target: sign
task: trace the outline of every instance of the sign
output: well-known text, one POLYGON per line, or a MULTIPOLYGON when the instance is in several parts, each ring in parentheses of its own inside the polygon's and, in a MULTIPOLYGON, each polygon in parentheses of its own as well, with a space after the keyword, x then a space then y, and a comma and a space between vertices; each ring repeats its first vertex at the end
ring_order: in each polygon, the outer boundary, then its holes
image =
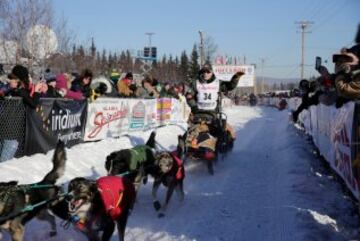
POLYGON ((245 73, 240 79, 237 87, 253 87, 254 85, 255 73, 255 69, 253 65, 214 65, 213 67, 213 71, 217 78, 221 80, 228 81, 230 81, 233 75, 237 72, 241 71, 245 73))
POLYGON ((85 101, 75 101, 59 99, 41 99, 38 107, 34 110, 27 106, 26 109, 26 123, 25 146, 25 155, 29 155, 40 152, 45 153, 56 146, 58 140, 62 140, 66 145, 68 147, 75 145, 82 141, 83 139, 87 110, 86 112, 87 102, 85 101))

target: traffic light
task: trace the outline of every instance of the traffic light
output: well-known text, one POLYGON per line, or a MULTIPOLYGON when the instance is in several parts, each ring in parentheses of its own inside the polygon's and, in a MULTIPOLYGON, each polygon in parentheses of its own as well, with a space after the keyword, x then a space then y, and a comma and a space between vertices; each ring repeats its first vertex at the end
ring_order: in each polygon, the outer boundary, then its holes
POLYGON ((155 47, 151 47, 151 56, 152 58, 156 58, 157 56, 157 48, 155 47))
POLYGON ((144 57, 150 57, 150 48, 148 47, 144 47, 144 57))

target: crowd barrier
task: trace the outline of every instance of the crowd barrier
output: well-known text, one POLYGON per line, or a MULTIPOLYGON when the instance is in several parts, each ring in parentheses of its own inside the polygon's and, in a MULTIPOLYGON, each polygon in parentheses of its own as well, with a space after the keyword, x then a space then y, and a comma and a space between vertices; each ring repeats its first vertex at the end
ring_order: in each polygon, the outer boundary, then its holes
POLYGON ((98 98, 94 103, 87 103, 87 101, 75 101, 63 99, 41 99, 39 105, 35 110, 28 107, 25 107, 21 99, 11 98, 10 99, 0 100, 0 155, 2 161, 12 158, 16 152, 15 156, 19 157, 36 153, 45 153, 49 150, 54 148, 59 139, 65 142, 68 147, 72 146, 84 141, 92 141, 119 136, 134 131, 151 129, 159 126, 171 124, 182 124, 186 122, 190 113, 190 109, 186 103, 173 98, 145 99, 98 98))
MULTIPOLYGON (((328 106, 321 104, 315 106, 311 106, 308 110, 303 110, 299 116, 299 120, 304 127, 306 133, 312 136, 313 141, 320 153, 330 165, 343 179, 348 187, 357 199, 360 200, 360 114, 360 103, 352 102, 348 102, 340 108, 335 108, 335 106, 328 106)), ((292 98, 287 99, 289 111, 296 110, 301 103, 301 98, 292 98)), ((264 103, 279 103, 279 98, 273 98, 273 100, 263 100, 264 103)))

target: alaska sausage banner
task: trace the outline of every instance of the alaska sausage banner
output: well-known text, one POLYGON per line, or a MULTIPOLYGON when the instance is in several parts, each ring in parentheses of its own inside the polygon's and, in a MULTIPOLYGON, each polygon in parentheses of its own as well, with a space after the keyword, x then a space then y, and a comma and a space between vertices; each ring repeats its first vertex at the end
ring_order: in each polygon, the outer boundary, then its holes
POLYGON ((74 101, 59 99, 40 99, 40 105, 35 110, 28 107, 26 107, 26 124, 25 147, 25 155, 29 155, 40 152, 44 153, 55 147, 58 140, 65 142, 66 146, 70 147, 77 144, 83 140, 87 111, 87 101, 74 101))
POLYGON ((179 123, 187 120, 188 117, 184 118, 189 112, 188 108, 184 107, 184 104, 175 99, 166 98, 154 99, 130 99, 108 98, 100 98, 88 105, 88 112, 84 140, 87 141, 93 141, 108 138, 118 137, 131 131, 138 131, 151 129, 163 125, 179 123))

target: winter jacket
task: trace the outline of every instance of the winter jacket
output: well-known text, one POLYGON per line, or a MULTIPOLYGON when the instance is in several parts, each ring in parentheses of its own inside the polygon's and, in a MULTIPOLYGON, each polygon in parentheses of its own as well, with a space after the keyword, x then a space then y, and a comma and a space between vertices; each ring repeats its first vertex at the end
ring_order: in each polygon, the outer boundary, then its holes
POLYGON ((71 86, 71 90, 78 93, 82 93, 83 96, 89 98, 91 94, 91 91, 90 84, 88 85, 83 85, 82 80, 78 78, 73 81, 71 86))
POLYGON ((118 91, 120 96, 123 97, 129 97, 133 95, 133 92, 130 88, 131 81, 127 79, 123 79, 119 81, 118 80, 117 85, 118 91))
POLYGON ((345 98, 352 99, 360 99, 360 73, 357 73, 352 76, 348 74, 342 74, 337 76, 335 80, 335 83, 337 91, 339 95, 345 98))
POLYGON ((57 90, 57 89, 52 86, 48 85, 48 89, 44 96, 44 98, 60 98, 62 97, 60 93, 57 90))
POLYGON ((34 92, 31 96, 31 92, 30 90, 23 87, 22 87, 15 89, 11 89, 10 94, 12 96, 22 97, 24 104, 27 105, 33 109, 35 109, 39 104, 40 96, 41 94, 37 92, 34 92))
POLYGON ((61 89, 63 89, 67 92, 66 93, 64 97, 65 98, 67 98, 75 100, 80 100, 84 99, 83 94, 80 92, 75 92, 69 89, 68 85, 68 81, 64 74, 60 74, 56 76, 56 89, 61 91, 61 89))

